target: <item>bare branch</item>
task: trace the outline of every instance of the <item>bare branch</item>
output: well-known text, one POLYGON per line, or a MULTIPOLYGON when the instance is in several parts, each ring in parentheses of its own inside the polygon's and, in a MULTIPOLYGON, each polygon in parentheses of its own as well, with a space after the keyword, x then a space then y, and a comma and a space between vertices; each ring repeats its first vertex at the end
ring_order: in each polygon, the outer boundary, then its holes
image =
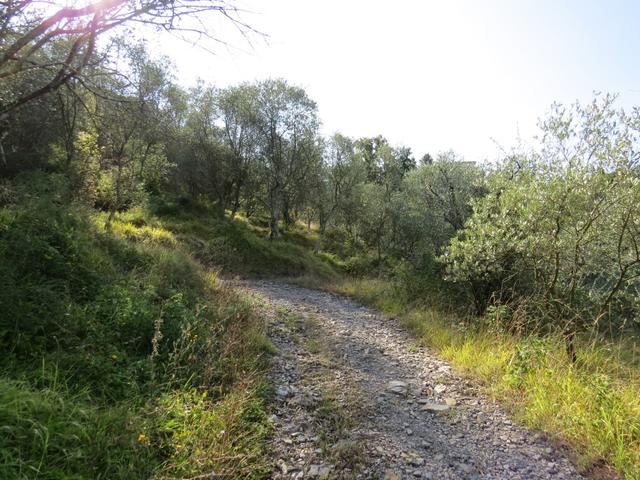
POLYGON ((43 84, 16 98, 5 98, 0 105, 0 116, 5 119, 9 113, 38 97, 54 91, 71 78, 78 78, 89 63, 94 52, 96 39, 106 32, 127 24, 138 24, 177 34, 185 39, 189 36, 195 36, 197 41, 207 39, 224 45, 228 45, 213 34, 200 17, 209 12, 220 14, 235 25, 246 40, 248 33, 258 33, 238 17, 239 10, 231 4, 232 0, 152 0, 140 3, 123 0, 96 0, 82 7, 65 7, 52 14, 44 14, 36 7, 46 5, 45 11, 52 12, 52 5, 46 1, 3 2, 9 6, 0 13, 0 79, 18 78, 28 72, 41 71, 52 77, 43 84), (63 46, 62 40, 69 40, 67 51, 60 59, 50 58, 53 44, 59 49, 63 46))

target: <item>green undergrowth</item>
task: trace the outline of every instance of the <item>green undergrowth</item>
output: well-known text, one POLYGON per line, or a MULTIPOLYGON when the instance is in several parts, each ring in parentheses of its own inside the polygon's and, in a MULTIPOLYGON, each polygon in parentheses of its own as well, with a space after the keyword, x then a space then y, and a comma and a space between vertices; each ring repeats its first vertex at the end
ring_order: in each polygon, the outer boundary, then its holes
POLYGON ((317 233, 296 224, 284 229, 281 238, 270 240, 266 220, 259 218, 248 218, 238 215, 232 220, 228 215, 222 219, 203 207, 184 205, 170 201, 159 202, 155 207, 159 224, 183 244, 187 246, 194 257, 204 264, 215 266, 225 276, 237 275, 247 277, 285 277, 309 275, 326 280, 334 279, 340 267, 339 261, 329 254, 316 252, 317 233))
POLYGON ((353 297, 390 315, 397 316, 416 337, 451 362, 460 373, 480 381, 489 393, 502 402, 519 422, 547 433, 572 450, 578 465, 587 475, 603 463, 612 467, 627 479, 640 479, 640 365, 637 345, 627 340, 582 339, 578 349, 578 361, 573 365, 568 359, 564 343, 559 336, 516 336, 504 331, 497 315, 489 314, 480 321, 443 307, 438 301, 430 303, 423 298, 409 302, 389 280, 377 279, 346 279, 330 284, 305 279, 307 285, 318 286, 353 297))
POLYGON ((179 219, 171 219, 171 229, 143 209, 118 214, 110 229, 105 228, 105 215, 68 202, 63 180, 53 175, 38 174, 16 180, 13 199, 0 207, 0 348, 3 360, 0 367, 0 479, 188 478, 204 474, 232 478, 263 478, 266 474, 264 441, 269 432, 265 409, 268 388, 262 376, 271 347, 250 301, 220 283, 215 272, 203 267, 186 241, 209 242, 206 227, 193 232, 188 220, 183 227, 191 235, 185 238, 179 219))

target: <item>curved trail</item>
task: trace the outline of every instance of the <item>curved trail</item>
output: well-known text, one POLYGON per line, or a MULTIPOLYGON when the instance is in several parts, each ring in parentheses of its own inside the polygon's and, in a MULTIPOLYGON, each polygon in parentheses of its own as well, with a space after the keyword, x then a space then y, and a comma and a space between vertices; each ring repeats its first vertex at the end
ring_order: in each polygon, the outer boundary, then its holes
POLYGON ((472 384, 455 375, 448 364, 415 343, 408 334, 392 320, 345 297, 272 281, 242 282, 239 286, 259 298, 265 315, 270 319, 270 336, 279 351, 274 359, 270 379, 274 383, 276 400, 272 418, 276 431, 272 444, 274 459, 273 478, 456 479, 582 479, 564 454, 538 434, 514 425, 495 403, 478 392, 472 384))

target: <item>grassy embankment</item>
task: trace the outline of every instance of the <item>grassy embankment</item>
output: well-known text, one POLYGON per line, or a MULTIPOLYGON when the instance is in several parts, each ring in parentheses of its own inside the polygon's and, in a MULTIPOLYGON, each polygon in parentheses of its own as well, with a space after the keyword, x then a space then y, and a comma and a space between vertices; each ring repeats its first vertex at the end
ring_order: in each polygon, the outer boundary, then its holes
POLYGON ((296 225, 278 242, 268 241, 266 224, 239 218, 233 222, 220 222, 201 212, 175 208, 162 211, 163 225, 178 237, 202 263, 221 266, 226 273, 244 276, 297 276, 300 281, 354 297, 389 314, 398 316, 417 339, 433 348, 443 357, 451 361, 458 371, 483 383, 490 394, 502 402, 522 424, 542 430, 570 448, 582 468, 594 476, 615 475, 610 466, 629 479, 640 479, 640 352, 634 341, 583 339, 578 352, 578 362, 572 365, 567 359, 564 343, 560 337, 517 336, 502 328, 498 311, 480 320, 460 313, 460 307, 469 301, 457 291, 448 289, 440 280, 428 278, 381 278, 375 273, 370 279, 364 273, 374 261, 367 258, 341 258, 339 251, 314 253, 318 234, 296 225), (361 272, 360 278, 336 274, 340 269, 361 272))
POLYGON ((2 186, 0 209, 0 347, 3 359, 0 369, 0 478, 78 479, 85 478, 183 478, 215 472, 233 478, 263 478, 267 473, 265 443, 269 430, 265 409, 269 389, 263 377, 267 355, 273 348, 264 335, 264 326, 254 313, 250 300, 221 284, 216 273, 219 264, 241 274, 290 275, 304 271, 325 279, 332 274, 330 265, 306 248, 283 242, 269 242, 246 222, 215 221, 209 212, 162 204, 154 214, 140 208, 119 214, 110 229, 105 229, 105 215, 81 206, 68 204, 63 178, 39 173, 2 186))

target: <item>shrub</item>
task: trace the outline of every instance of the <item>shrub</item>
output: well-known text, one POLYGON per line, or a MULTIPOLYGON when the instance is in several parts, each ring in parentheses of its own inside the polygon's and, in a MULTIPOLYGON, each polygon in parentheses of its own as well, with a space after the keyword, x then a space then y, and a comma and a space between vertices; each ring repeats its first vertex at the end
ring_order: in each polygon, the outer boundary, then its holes
POLYGON ((612 109, 613 98, 607 97, 586 107, 577 106, 572 110, 559 107, 545 123, 543 141, 539 152, 515 155, 489 177, 489 194, 474 204, 474 214, 452 242, 442 259, 446 263, 449 278, 455 281, 469 283, 474 293, 479 314, 494 300, 505 302, 525 298, 540 307, 547 322, 571 336, 575 331, 603 327, 616 328, 638 322, 637 298, 640 291, 640 256, 637 242, 640 217, 640 182, 636 162, 638 124, 635 119, 612 109))

